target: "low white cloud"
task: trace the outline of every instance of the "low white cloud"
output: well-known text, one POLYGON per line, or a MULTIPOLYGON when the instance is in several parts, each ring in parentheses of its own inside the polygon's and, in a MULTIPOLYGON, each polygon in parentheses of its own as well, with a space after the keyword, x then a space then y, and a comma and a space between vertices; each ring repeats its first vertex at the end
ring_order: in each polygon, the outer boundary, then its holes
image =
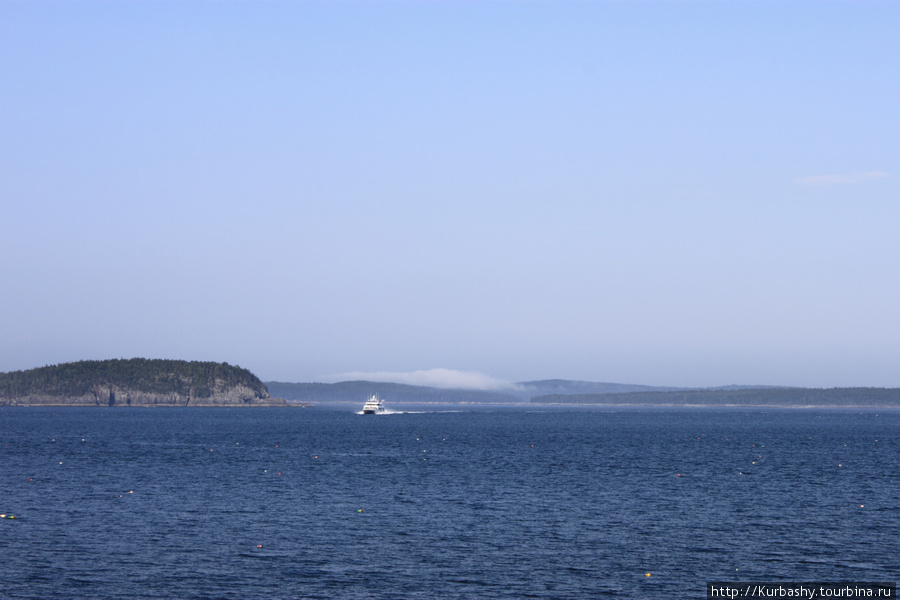
POLYGON ((794 180, 794 182, 802 185, 813 186, 823 186, 859 183, 874 179, 889 177, 888 173, 873 171, 868 172, 864 172, 844 174, 831 174, 802 177, 794 180))
POLYGON ((327 378, 336 381, 360 380, 398 383, 449 389, 495 390, 513 389, 517 386, 513 383, 492 377, 478 372, 453 370, 444 368, 435 368, 408 372, 353 372, 337 374, 327 378))

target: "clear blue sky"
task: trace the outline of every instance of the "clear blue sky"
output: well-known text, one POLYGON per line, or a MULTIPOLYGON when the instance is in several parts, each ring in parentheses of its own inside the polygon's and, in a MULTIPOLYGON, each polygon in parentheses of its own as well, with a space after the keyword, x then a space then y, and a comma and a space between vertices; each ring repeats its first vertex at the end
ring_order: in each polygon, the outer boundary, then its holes
POLYGON ((13 2, 0 0, 0 372, 75 360, 140 356, 225 361, 247 367, 267 381, 334 380, 342 375, 446 369, 508 381, 549 378, 699 386, 741 383, 823 386, 900 386, 900 2, 848 2, 13 2))

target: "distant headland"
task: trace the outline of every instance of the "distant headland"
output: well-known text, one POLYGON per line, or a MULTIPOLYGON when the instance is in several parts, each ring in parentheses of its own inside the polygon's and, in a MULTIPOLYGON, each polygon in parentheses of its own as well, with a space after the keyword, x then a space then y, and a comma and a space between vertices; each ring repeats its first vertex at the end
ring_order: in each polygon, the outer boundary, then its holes
POLYGON ((0 374, 0 405, 29 406, 286 406, 286 401, 281 398, 271 398, 267 389, 260 379, 248 370, 226 363, 134 358, 93 361, 81 361, 0 374))

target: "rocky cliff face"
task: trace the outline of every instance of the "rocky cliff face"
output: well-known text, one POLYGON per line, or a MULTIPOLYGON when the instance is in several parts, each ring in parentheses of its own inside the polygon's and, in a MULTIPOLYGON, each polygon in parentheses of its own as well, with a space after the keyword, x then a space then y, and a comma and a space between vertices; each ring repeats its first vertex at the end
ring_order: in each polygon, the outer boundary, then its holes
POLYGON ((0 405, 39 406, 212 406, 286 406, 285 399, 259 395, 256 391, 244 386, 237 386, 222 390, 209 396, 201 397, 176 393, 155 393, 123 388, 113 385, 96 385, 90 393, 78 396, 60 396, 44 394, 35 394, 9 399, 0 399, 0 405))

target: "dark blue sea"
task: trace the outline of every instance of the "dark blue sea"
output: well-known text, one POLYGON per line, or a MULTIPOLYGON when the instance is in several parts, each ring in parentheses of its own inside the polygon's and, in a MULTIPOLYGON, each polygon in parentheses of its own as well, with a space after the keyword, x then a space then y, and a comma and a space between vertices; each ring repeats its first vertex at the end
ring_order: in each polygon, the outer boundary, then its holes
POLYGON ((529 409, 522 408, 432 409, 366 417, 347 410, 284 408, 227 409, 53 408, 0 408, 0 531, 0 599, 583 599, 706 598, 706 581, 898 581, 900 573, 900 410, 635 408, 529 409))

